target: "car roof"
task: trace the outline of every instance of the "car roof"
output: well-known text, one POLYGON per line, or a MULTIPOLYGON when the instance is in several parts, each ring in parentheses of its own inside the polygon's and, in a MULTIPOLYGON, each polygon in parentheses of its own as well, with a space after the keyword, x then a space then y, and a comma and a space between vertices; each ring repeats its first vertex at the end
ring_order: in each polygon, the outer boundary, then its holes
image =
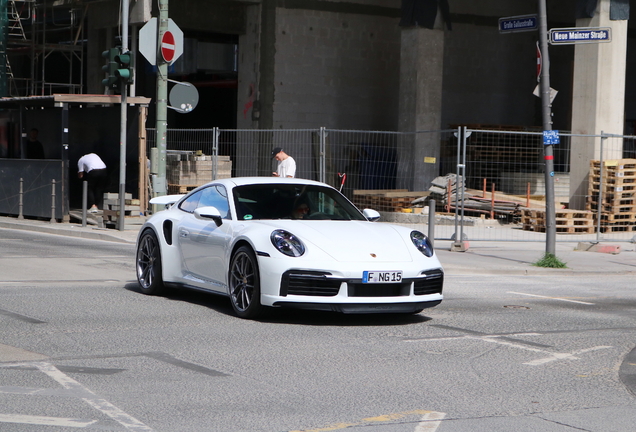
POLYGON ((332 187, 324 183, 311 180, 296 178, 289 178, 269 177, 261 176, 259 177, 256 176, 252 177, 237 177, 222 179, 217 179, 207 184, 221 184, 227 187, 232 188, 238 186, 264 184, 299 184, 325 186, 331 188, 332 187))

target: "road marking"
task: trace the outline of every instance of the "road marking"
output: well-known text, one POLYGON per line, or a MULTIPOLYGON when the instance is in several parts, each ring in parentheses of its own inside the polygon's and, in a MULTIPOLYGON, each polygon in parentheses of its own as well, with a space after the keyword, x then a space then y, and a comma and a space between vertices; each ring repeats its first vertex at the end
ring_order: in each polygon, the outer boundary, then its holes
POLYGON ((582 354, 588 352, 600 350, 605 349, 614 348, 611 346, 598 346, 590 348, 576 351, 570 353, 555 353, 550 357, 539 359, 529 362, 523 364, 535 366, 538 365, 542 365, 550 362, 562 359, 578 359, 577 355, 582 354))
POLYGON ((103 256, 86 256, 80 255, 76 256, 68 255, 62 256, 58 255, 26 255, 22 256, 16 255, 0 255, 0 259, 80 259, 89 260, 112 259, 127 259, 131 257, 127 256, 109 256, 111 255, 103 256))
POLYGON ((530 294, 526 293, 512 292, 507 292, 510 294, 514 294, 528 296, 549 299, 562 301, 575 303, 589 305, 593 305, 596 303, 592 303, 586 302, 573 300, 561 298, 545 296, 530 294))
POLYGON ((403 418, 416 415, 421 416, 418 425, 413 432, 435 432, 441 424, 441 420, 445 417, 445 413, 426 410, 415 410, 411 411, 388 414, 374 417, 365 418, 358 422, 354 423, 338 423, 314 429, 289 431, 292 432, 329 432, 351 428, 353 427, 369 425, 369 423, 388 422, 405 419, 403 418))
POLYGON ((432 411, 427 413, 422 417, 420 422, 416 428, 414 432, 432 432, 436 431, 441 424, 441 420, 445 417, 445 413, 432 411))
MULTIPOLYGON (((580 350, 569 353, 554 353, 546 350, 520 344, 507 341, 508 340, 501 340, 502 336, 498 335, 475 336, 469 335, 456 337, 445 337, 426 339, 426 341, 439 341, 465 339, 480 340, 485 342, 498 344, 511 347, 533 352, 548 354, 548 357, 524 363, 522 364, 535 366, 545 364, 554 361, 564 359, 579 359, 576 355, 598 350, 613 348, 613 346, 599 346, 580 350)), ((405 342, 422 342, 425 340, 405 340, 405 342)))
POLYGON ((26 366, 34 367, 51 378, 59 383, 64 388, 78 393, 78 397, 91 406, 116 421, 129 430, 137 432, 151 432, 154 430, 147 426, 135 418, 129 415, 109 402, 101 398, 72 378, 66 375, 50 363, 42 362, 22 362, 18 363, 1 364, 0 366, 5 368, 26 366))
POLYGON ((78 382, 63 373, 52 364, 43 362, 38 362, 33 365, 67 389, 73 389, 87 392, 88 396, 82 398, 85 402, 113 419, 128 429, 135 431, 152 431, 152 429, 133 417, 127 414, 120 409, 105 400, 100 398, 87 388, 83 386, 78 382))
POLYGON ((5 423, 12 423, 63 427, 84 428, 97 422, 97 420, 87 420, 68 418, 47 417, 41 416, 35 416, 12 414, 0 414, 0 422, 5 423))

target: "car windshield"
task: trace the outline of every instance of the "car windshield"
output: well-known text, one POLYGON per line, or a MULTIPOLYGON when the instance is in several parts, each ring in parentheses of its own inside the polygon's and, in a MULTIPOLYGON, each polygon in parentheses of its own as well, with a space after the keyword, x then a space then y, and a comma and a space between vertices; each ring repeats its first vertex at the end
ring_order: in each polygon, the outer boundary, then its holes
POLYGON ((344 196, 334 189, 316 185, 294 184, 258 184, 240 186, 233 188, 234 202, 239 220, 286 219, 321 220, 366 220, 359 210, 348 201, 344 196))

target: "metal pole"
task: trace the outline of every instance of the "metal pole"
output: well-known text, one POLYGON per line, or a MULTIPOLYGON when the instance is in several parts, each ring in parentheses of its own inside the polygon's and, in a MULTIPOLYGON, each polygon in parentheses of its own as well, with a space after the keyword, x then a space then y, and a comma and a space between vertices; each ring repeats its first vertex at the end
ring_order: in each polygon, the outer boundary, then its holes
MULTIPOLYGON (((597 199, 597 229, 596 242, 599 243, 600 241, 601 228, 602 208, 604 195, 603 192, 604 182, 603 184, 604 162, 604 143, 606 138, 603 131, 601 131, 600 155, 599 162, 599 191, 597 199)), ((589 182, 593 182, 593 179, 590 175, 589 182)))
MULTIPOLYGON (((540 92, 542 103, 542 115, 543 131, 552 131, 550 91, 550 76, 549 71, 550 65, 548 49, 547 13, 546 0, 539 0, 539 37, 542 62, 540 85, 540 92)), ((546 254, 555 254, 556 231, 555 218, 554 175, 554 165, 553 146, 551 145, 544 145, 546 199, 546 254)))
POLYGON ((213 146, 212 150, 213 156, 213 180, 216 180, 218 175, 218 159, 219 137, 220 133, 218 127, 214 127, 212 132, 213 134, 213 146))
MULTIPOLYGON (((123 232, 125 228, 125 200, 126 178, 126 157, 127 149, 126 143, 127 121, 127 85, 122 78, 121 83, 120 120, 120 170, 119 181, 119 206, 118 229, 123 232)), ((121 5, 122 29, 121 54, 129 52, 128 45, 128 40, 129 4, 129 0, 122 0, 121 5)))
POLYGON ((464 207, 465 189, 464 191, 465 178, 466 156, 467 129, 464 125, 462 136, 462 146, 463 150, 462 157, 462 162, 459 166, 460 170, 461 168, 460 184, 456 186, 457 191, 461 186, 461 215, 460 234, 459 241, 462 242, 464 241, 464 230, 463 232, 465 216, 464 207))
POLYGON ((23 212, 23 178, 20 178, 19 185, 19 212, 18 219, 24 219, 23 212))
POLYGON ((87 224, 87 203, 88 183, 85 179, 82 183, 83 188, 82 193, 82 227, 85 227, 87 224))
POLYGON ((434 241, 435 219, 435 200, 433 199, 429 199, 428 204, 429 208, 428 223, 428 234, 429 242, 430 240, 432 246, 434 246, 434 241))
POLYGON ((55 218, 56 202, 56 180, 52 178, 52 198, 51 213, 51 217, 50 221, 51 223, 55 223, 56 222, 55 218))
POLYGON ((161 42, 164 34, 168 29, 168 0, 158 0, 159 14, 157 29, 157 90, 156 113, 156 144, 158 151, 158 162, 157 175, 153 186, 153 190, 156 196, 160 196, 165 195, 167 190, 166 175, 166 160, 167 144, 166 140, 167 130, 167 90, 168 64, 163 58, 161 54, 161 42))
POLYGON ((320 127, 320 162, 319 166, 320 166, 319 180, 324 183, 326 180, 326 165, 325 161, 326 155, 326 127, 320 127))
MULTIPOLYGON (((462 133, 462 129, 460 125, 457 131, 457 150, 456 173, 456 186, 455 209, 455 228, 454 235, 455 241, 457 244, 458 234, 458 219, 459 217, 457 203, 458 203, 457 188, 457 178, 459 174, 459 170, 461 153, 462 133)), ((450 209, 451 196, 451 192, 450 188, 447 188, 447 199, 450 209)))

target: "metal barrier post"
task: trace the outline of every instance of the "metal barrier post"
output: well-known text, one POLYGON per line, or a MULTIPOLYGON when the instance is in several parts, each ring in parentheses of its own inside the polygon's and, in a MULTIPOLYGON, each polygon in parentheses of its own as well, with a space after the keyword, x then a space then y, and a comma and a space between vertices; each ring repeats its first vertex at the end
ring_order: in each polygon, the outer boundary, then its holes
POLYGON ((428 237, 431 244, 434 248, 434 241, 435 219, 435 200, 431 198, 428 202, 429 207, 428 224, 428 237))
POLYGON ((212 151, 213 165, 212 169, 213 169, 212 177, 213 181, 217 179, 218 171, 218 151, 219 137, 220 133, 218 127, 214 127, 212 132, 213 136, 212 151))
MULTIPOLYGON (((455 230, 454 235, 455 241, 457 241, 458 235, 458 226, 459 222, 458 220, 459 216, 458 209, 457 205, 458 201, 457 177, 459 173, 461 151, 462 137, 462 130, 459 126, 456 133, 457 139, 457 151, 456 174, 456 180, 455 211, 455 230)), ((450 187, 447 194, 448 206, 450 210, 451 192, 450 187)))
POLYGON ((51 223, 55 223, 56 222, 55 218, 56 202, 56 180, 52 178, 52 198, 51 213, 51 217, 50 221, 51 223))
MULTIPOLYGON (((604 156, 604 142, 609 137, 605 136, 602 130, 601 133, 600 151, 599 170, 599 192, 597 200, 597 224, 596 243, 599 243, 601 239, 601 222, 602 214, 603 192, 604 156)), ((588 178, 588 182, 592 182, 593 178, 588 178)), ((593 187, 591 189, 593 192, 593 187)))
POLYGON ((463 129, 462 140, 463 151, 462 158, 462 163, 457 166, 461 169, 460 183, 461 189, 461 215, 460 236, 460 240, 463 244, 464 238, 464 230, 463 232, 465 217, 464 209, 465 199, 465 178, 466 174, 465 170, 466 166, 466 155, 467 139, 470 135, 470 132, 467 132, 467 129, 464 125, 463 129))
POLYGON ((82 183, 83 183, 82 200, 82 227, 86 227, 87 223, 87 199, 88 183, 85 179, 82 183))
POLYGON ((324 183, 326 180, 326 163, 325 159, 326 157, 326 127, 320 127, 320 165, 319 180, 324 183))
POLYGON ((19 210, 18 219, 24 219, 23 212, 23 178, 20 178, 19 185, 19 210))

